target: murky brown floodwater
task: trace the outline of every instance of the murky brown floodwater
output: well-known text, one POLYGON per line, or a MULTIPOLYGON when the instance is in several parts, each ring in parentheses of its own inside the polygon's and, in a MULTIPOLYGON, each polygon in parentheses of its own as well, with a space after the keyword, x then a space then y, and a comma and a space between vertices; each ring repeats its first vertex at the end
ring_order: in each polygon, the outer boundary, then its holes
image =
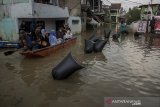
MULTIPOLYGON (((58 52, 52 55, 42 58, 25 58, 21 56, 17 52, 9 56, 4 56, 3 52, 7 50, 0 50, 0 103, 0 107, 83 107, 103 107, 104 103, 104 97, 119 96, 160 96, 160 38, 153 38, 142 36, 138 38, 134 38, 133 35, 125 36, 119 38, 119 41, 113 41, 111 37, 109 42, 107 43, 102 53, 84 54, 83 50, 84 46, 84 38, 88 38, 91 33, 92 32, 82 33, 82 36, 79 35, 76 45, 71 48, 66 49, 58 52), (85 68, 75 73, 65 80, 59 81, 53 80, 51 73, 52 68, 62 60, 70 50, 75 58, 81 63, 85 66, 85 68)), ((103 31, 98 30, 97 33, 99 35, 103 35, 103 31)))

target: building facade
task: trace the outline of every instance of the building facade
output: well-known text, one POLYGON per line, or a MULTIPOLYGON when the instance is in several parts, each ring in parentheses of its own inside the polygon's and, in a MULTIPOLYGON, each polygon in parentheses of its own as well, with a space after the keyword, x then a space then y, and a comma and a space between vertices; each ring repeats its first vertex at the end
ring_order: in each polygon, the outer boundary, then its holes
MULTIPOLYGON (((82 17, 84 24, 86 21, 86 24, 87 28, 95 26, 100 26, 104 21, 104 17, 105 13, 102 8, 102 1, 100 0, 81 0, 82 10, 82 17)), ((82 25, 85 26, 85 24, 82 25)))
POLYGON ((81 0, 66 0, 66 3, 65 4, 67 8, 68 6, 69 14, 70 15, 68 19, 68 24, 71 29, 71 30, 73 34, 80 33, 81 33, 82 29, 81 14, 81 0))
POLYGON ((59 0, 0 0, 0 38, 1 36, 3 40, 16 41, 18 41, 19 37, 19 31, 21 23, 24 22, 26 23, 28 27, 27 30, 30 31, 30 26, 34 23, 38 23, 42 25, 49 33, 51 29, 57 30, 63 24, 67 22, 69 16, 69 12, 67 7, 60 7, 59 0))
POLYGON ((113 23, 118 23, 119 21, 120 14, 121 4, 119 3, 114 3, 116 4, 111 4, 110 9, 110 21, 113 23))
POLYGON ((147 5, 149 4, 139 6, 139 7, 141 10, 141 20, 147 20, 149 19, 147 18, 152 19, 153 16, 155 16, 158 9, 158 7, 160 4, 159 2, 159 4, 157 3, 158 4, 153 4, 147 5))

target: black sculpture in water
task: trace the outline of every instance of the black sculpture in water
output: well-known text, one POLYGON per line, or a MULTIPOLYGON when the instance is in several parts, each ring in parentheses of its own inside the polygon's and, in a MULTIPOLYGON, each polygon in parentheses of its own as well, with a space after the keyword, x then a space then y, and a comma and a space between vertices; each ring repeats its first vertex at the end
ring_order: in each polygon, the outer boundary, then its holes
POLYGON ((111 31, 112 30, 104 30, 104 37, 108 39, 110 37, 111 31))
POLYGON ((107 42, 106 40, 98 40, 94 45, 94 52, 101 52, 102 51, 104 47, 107 42))
POLYGON ((96 43, 90 40, 86 40, 85 38, 85 45, 84 49, 85 53, 92 53, 93 51, 94 43, 96 43))
POLYGON ((100 38, 94 35, 91 36, 91 38, 90 36, 88 40, 95 42, 99 40, 100 40, 100 38))
MULTIPOLYGON (((101 52, 107 42, 106 40, 102 40, 102 39, 98 37, 93 34, 94 35, 90 36, 88 40, 86 39, 85 38, 85 43, 84 52, 87 53, 92 53, 93 51, 96 52, 101 52)), ((111 31, 110 31, 106 34, 109 36, 111 31)))
POLYGON ((53 78, 57 80, 61 80, 66 78, 76 71, 83 68, 83 66, 79 65, 74 59, 71 54, 70 52, 55 68, 53 68, 52 73, 53 78))

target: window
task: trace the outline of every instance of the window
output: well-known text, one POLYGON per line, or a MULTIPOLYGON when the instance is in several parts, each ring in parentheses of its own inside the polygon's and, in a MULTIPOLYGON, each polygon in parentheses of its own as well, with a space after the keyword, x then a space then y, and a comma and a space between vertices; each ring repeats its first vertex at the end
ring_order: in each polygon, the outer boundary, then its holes
POLYGON ((110 13, 117 13, 117 10, 110 10, 110 13))
POLYGON ((72 24, 75 24, 73 25, 78 24, 79 24, 79 20, 72 20, 72 24))

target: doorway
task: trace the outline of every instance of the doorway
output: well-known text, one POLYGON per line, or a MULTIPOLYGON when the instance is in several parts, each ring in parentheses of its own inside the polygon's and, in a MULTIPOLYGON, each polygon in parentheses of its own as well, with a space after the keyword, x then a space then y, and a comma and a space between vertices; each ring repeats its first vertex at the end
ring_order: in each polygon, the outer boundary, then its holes
POLYGON ((56 31, 58 31, 61 26, 62 28, 65 23, 65 20, 57 20, 56 23, 56 31))

